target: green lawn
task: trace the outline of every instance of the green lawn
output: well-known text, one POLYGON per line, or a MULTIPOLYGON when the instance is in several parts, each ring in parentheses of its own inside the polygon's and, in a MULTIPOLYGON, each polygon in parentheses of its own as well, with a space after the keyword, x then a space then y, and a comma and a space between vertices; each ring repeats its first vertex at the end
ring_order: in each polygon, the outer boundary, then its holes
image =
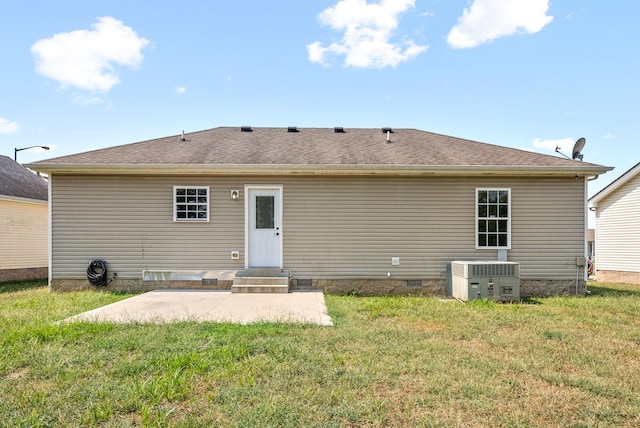
POLYGON ((63 318, 128 296, 101 292, 49 293, 42 282, 22 284, 0 284, 0 426, 96 426, 107 427, 132 426, 343 427, 376 426, 411 427, 515 427, 546 426, 599 427, 640 426, 640 288, 613 284, 591 285, 592 294, 585 298, 565 297, 534 299, 516 305, 481 301, 464 304, 430 298, 327 296, 327 305, 335 327, 277 324, 239 325, 189 322, 165 325, 76 323, 55 324, 63 318))

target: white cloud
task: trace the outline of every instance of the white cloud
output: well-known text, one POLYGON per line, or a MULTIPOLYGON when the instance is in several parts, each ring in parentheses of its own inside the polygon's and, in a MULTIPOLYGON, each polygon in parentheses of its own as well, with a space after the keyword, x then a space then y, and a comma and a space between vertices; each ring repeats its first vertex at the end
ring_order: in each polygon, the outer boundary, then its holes
POLYGON ((319 14, 320 23, 343 33, 341 39, 325 46, 321 42, 317 41, 307 45, 308 57, 309 61, 319 63, 326 66, 330 64, 330 57, 337 56, 344 56, 345 65, 354 67, 369 68, 375 68, 394 67, 398 64, 409 60, 426 51, 429 46, 416 44, 411 40, 405 40, 401 43, 391 43, 390 39, 400 23, 397 16, 415 6, 415 0, 383 0, 375 4, 370 4, 365 0, 341 0, 332 7, 326 9, 319 14))
POLYGON ((468 48, 492 41, 498 38, 519 33, 534 33, 538 32, 553 20, 553 16, 546 15, 549 7, 549 0, 474 0, 469 8, 465 8, 463 14, 458 20, 457 24, 451 29, 447 37, 448 44, 455 48, 468 48))
POLYGON ((575 143, 575 140, 569 137, 570 138, 565 138, 553 140, 543 140, 538 138, 534 139, 533 144, 535 148, 543 149, 547 149, 555 152, 557 147, 559 147, 559 150, 566 155, 571 153, 572 150, 575 143))
POLYGON ((76 104, 84 106, 95 105, 107 105, 107 107, 110 107, 109 103, 108 103, 102 98, 98 96, 92 95, 87 95, 80 93, 74 93, 72 97, 72 101, 76 104))
POLYGON ((177 85, 176 88, 176 94, 182 94, 186 93, 187 89, 187 88, 181 85, 177 85))
POLYGON ((0 117, 0 134, 11 134, 17 132, 19 126, 17 122, 13 121, 0 117))
POLYGON ((31 48, 31 52, 35 56, 37 72, 58 82, 64 88, 70 86, 89 91, 98 92, 107 92, 120 81, 114 66, 115 64, 135 69, 139 67, 143 58, 141 50, 150 43, 147 39, 138 36, 134 30, 126 26, 122 22, 111 17, 99 17, 91 30, 78 30, 66 33, 59 33, 50 38, 37 41, 31 48))
POLYGON ((612 133, 608 133, 603 136, 604 139, 611 139, 616 137, 616 135, 612 133))

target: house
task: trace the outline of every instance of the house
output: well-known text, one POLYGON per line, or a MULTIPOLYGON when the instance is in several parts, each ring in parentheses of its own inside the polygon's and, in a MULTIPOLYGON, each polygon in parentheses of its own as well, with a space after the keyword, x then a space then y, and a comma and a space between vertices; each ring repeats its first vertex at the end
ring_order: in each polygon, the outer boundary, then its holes
POLYGON ((258 275, 256 268, 270 268, 287 276, 291 289, 319 289, 337 293, 445 295, 449 266, 452 260, 503 260, 520 263, 521 296, 585 293, 586 219, 586 180, 612 169, 604 166, 467 140, 413 129, 287 128, 254 128, 247 126, 218 128, 102 149, 32 163, 30 167, 50 174, 52 227, 50 289, 65 290, 89 287, 86 272, 93 260, 105 260, 106 276, 100 265, 96 270, 111 289, 144 290, 161 287, 231 288, 244 275, 258 275))
POLYGON ((596 214, 596 234, 595 267, 597 280, 609 282, 623 282, 640 284, 640 162, 589 199, 589 206, 596 214))
POLYGON ((46 180, 30 171, 9 157, 0 156, 0 282, 9 281, 47 278, 48 270, 48 184, 46 180))

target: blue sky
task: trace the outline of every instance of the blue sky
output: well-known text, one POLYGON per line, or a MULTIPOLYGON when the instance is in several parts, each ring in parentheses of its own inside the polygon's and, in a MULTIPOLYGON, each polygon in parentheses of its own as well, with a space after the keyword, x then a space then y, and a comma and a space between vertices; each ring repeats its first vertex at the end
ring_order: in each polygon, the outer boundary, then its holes
POLYGON ((414 128, 553 155, 557 144, 567 154, 578 137, 586 137, 584 160, 617 168, 590 184, 590 196, 640 161, 638 116, 640 93, 640 28, 637 24, 640 2, 633 0, 606 2, 591 0, 381 0, 184 1, 173 2, 31 0, 23 2, 4 2, 0 14, 0 40, 4 62, 0 70, 0 154, 13 157, 13 148, 47 144, 52 150, 21 150, 18 160, 23 163, 104 147, 222 126, 377 127, 414 128))

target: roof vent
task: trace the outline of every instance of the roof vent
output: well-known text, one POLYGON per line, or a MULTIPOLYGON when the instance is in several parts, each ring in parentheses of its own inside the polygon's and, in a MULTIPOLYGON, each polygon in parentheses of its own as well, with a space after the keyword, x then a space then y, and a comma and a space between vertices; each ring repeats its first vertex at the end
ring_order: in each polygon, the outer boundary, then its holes
POLYGON ((287 132, 298 132, 300 131, 296 128, 298 127, 293 126, 292 128, 291 126, 287 128, 287 132))
POLYGON ((252 130, 251 126, 241 126, 241 132, 252 132, 252 130))
POLYGON ((382 128, 382 132, 385 133, 386 133, 386 142, 387 144, 391 143, 391 139, 390 134, 394 132, 393 131, 392 128, 388 127, 384 127, 386 128, 382 128))
POLYGON ((337 133, 345 133, 345 131, 343 127, 334 127, 334 132, 337 133))
POLYGON ((182 142, 186 141, 184 134, 184 130, 182 130, 181 141, 184 141, 182 142))

